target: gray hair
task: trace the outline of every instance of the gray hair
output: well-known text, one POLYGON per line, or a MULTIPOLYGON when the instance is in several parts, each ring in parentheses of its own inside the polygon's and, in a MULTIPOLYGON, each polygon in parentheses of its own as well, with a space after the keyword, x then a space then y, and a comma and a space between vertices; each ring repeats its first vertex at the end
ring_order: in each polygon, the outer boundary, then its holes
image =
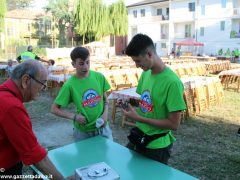
POLYGON ((36 76, 44 66, 39 62, 35 60, 29 60, 25 61, 16 66, 13 70, 11 77, 11 79, 16 80, 20 80, 23 75, 28 74, 34 77, 36 77, 36 76))

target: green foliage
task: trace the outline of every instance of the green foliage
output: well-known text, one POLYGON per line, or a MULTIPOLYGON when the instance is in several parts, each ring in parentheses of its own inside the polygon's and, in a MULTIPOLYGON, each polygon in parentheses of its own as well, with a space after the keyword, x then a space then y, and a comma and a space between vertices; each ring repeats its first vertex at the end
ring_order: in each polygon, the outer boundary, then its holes
POLYGON ((6 1, 4 0, 0 0, 0 32, 4 32, 4 19, 6 11, 6 1))
POLYGON ((15 38, 11 37, 10 38, 9 36, 8 41, 6 41, 6 45, 9 46, 24 46, 28 44, 26 40, 22 39, 15 38))
MULTIPOLYGON (((51 12, 53 17, 52 21, 53 23, 53 32, 55 28, 58 28, 59 36, 59 45, 61 46, 66 44, 66 27, 73 22, 73 13, 70 9, 68 0, 51 0, 47 6, 46 5, 45 9, 47 12, 51 12)), ((56 36, 56 35, 57 34, 53 35, 56 36)))
POLYGON ((101 39, 104 36, 112 34, 115 35, 127 35, 128 26, 127 15, 127 10, 126 8, 123 0, 118 1, 120 2, 115 3, 109 7, 108 7, 102 3, 102 0, 78 0, 75 2, 74 17, 75 29, 76 33, 82 35, 83 37, 83 44, 85 40, 85 36, 89 37, 88 38, 92 36, 97 40, 101 39))
POLYGON ((28 7, 32 5, 30 4, 32 4, 34 0, 7 0, 7 7, 8 11, 16 9, 23 9, 28 7))
POLYGON ((230 38, 235 38, 237 34, 237 32, 233 30, 230 32, 230 38))
POLYGON ((34 47, 34 53, 41 57, 42 56, 46 56, 46 48, 34 47))
POLYGON ((110 7, 110 16, 112 19, 112 24, 114 29, 114 33, 113 34, 118 36, 122 36, 127 35, 128 31, 128 13, 123 0, 119 0, 117 3, 113 3, 110 7))

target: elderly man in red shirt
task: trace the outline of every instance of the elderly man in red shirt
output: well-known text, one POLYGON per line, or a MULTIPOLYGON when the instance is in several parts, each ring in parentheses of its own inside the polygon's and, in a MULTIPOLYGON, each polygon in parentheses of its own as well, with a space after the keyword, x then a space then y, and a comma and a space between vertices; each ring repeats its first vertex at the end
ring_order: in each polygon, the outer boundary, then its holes
POLYGON ((37 95, 42 89, 46 88, 47 71, 42 64, 37 61, 25 61, 17 66, 13 71, 10 79, 9 79, 0 86, 0 156, 0 175, 18 175, 22 175, 22 162, 26 165, 30 165, 32 164, 38 168, 43 174, 52 176, 53 179, 64 179, 51 162, 47 156, 46 150, 39 144, 35 135, 32 129, 32 124, 26 109, 23 104, 24 102, 28 102, 36 99, 37 95))

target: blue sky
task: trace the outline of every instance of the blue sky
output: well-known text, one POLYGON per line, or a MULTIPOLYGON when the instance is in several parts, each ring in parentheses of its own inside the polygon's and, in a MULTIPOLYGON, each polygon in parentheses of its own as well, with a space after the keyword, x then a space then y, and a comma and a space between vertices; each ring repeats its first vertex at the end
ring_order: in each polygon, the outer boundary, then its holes
MULTIPOLYGON (((33 6, 35 6, 32 8, 36 9, 40 9, 46 5, 47 5, 48 1, 46 0, 35 0, 35 2, 33 6)), ((132 4, 136 2, 143 1, 141 0, 125 0, 125 4, 127 5, 132 4)), ((102 0, 107 4, 109 4, 116 1, 118 0, 102 0)))

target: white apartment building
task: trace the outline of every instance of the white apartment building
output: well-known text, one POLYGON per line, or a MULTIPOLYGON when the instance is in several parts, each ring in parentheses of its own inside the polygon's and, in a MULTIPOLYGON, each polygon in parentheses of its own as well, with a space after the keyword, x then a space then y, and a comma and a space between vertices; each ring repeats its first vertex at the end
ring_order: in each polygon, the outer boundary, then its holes
MULTIPOLYGON (((171 50, 171 48, 176 47, 175 43, 180 42, 187 38, 193 38, 199 42, 204 43, 204 47, 194 50, 194 52, 209 55, 213 54, 215 55, 220 48, 223 48, 224 52, 229 48, 233 50, 240 47, 240 0, 146 0, 127 6, 128 12, 129 27, 128 42, 137 33, 141 33, 149 35, 152 38, 156 45, 157 53, 162 56, 166 56, 171 50)), ((182 51, 190 51, 189 47, 182 47, 182 51)))

